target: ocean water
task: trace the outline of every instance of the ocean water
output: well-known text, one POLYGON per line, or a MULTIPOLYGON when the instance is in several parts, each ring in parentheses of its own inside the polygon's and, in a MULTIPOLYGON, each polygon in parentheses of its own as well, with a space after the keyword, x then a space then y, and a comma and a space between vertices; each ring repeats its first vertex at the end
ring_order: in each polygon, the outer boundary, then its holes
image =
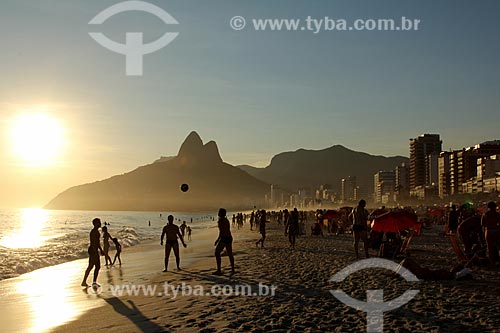
MULTIPOLYGON (((112 237, 117 237, 124 248, 149 240, 159 239, 168 214, 174 215, 174 223, 180 225, 183 220, 193 229, 193 237, 196 233, 196 230, 210 228, 216 226, 214 213, 166 213, 152 212, 103 212, 81 211, 58 211, 38 209, 13 209, 11 210, 0 210, 0 280, 17 276, 36 269, 86 257, 89 243, 89 233, 92 228, 92 218, 99 217, 104 225, 104 221, 109 223, 108 230, 112 237)), ((111 241, 111 250, 113 246, 111 241)))

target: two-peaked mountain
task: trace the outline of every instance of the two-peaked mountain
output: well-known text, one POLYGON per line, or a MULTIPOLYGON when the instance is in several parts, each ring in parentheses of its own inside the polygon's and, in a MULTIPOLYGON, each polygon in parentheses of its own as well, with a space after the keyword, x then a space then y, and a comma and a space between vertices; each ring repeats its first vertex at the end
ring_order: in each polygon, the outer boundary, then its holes
POLYGON ((243 165, 238 167, 256 178, 268 183, 278 185, 288 190, 295 191, 301 188, 309 188, 327 184, 331 185, 334 192, 341 193, 341 178, 356 177, 357 184, 365 194, 373 193, 373 177, 376 172, 383 170, 392 170, 403 162, 408 163, 408 158, 400 156, 392 157, 376 156, 351 150, 339 145, 320 150, 310 150, 300 149, 296 151, 280 153, 272 158, 270 165, 264 168, 259 168, 243 165))
POLYGON ((130 172, 112 177, 105 180, 73 187, 61 193, 49 202, 45 208, 52 209, 91 210, 136 210, 159 211, 196 211, 209 210, 213 211, 220 207, 233 208, 247 208, 259 205, 268 189, 268 185, 243 171, 222 161, 216 144, 213 140, 204 145, 197 132, 191 132, 182 145, 177 156, 169 158, 162 158, 154 163, 140 167, 130 172), (189 191, 183 193, 179 186, 184 183, 189 184, 189 191))

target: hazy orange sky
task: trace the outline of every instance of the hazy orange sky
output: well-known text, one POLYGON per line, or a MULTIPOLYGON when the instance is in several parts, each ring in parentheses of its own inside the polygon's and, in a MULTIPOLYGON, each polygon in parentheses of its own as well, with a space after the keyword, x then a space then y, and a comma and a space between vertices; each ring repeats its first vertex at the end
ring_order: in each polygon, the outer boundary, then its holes
POLYGON ((167 25, 147 12, 121 13, 96 28, 87 24, 96 14, 119 1, 111 0, 66 1, 44 0, 5 0, 0 3, 0 22, 2 50, 0 54, 0 127, 2 139, 0 149, 0 207, 44 205, 55 195, 68 187, 109 177, 151 162, 161 155, 174 155, 189 132, 195 129, 205 141, 216 140, 224 160, 232 164, 266 165, 274 154, 299 148, 322 149, 336 144, 377 155, 408 155, 408 139, 424 133, 440 133, 443 140, 443 149, 457 149, 498 138, 498 112, 500 104, 500 85, 499 2, 466 0, 432 1, 361 0, 337 1, 221 1, 154 0, 150 2, 166 10, 180 23, 175 26, 167 25), (237 31, 230 29, 229 20, 236 15, 252 18, 280 18, 331 17, 351 19, 412 17, 422 20, 421 30, 406 32, 369 31, 359 32, 260 32, 247 29, 237 31), (51 166, 27 167, 13 149, 10 133, 13 119, 27 110, 41 110, 60 123, 64 133, 64 145, 51 166), (121 44, 127 31, 142 31, 145 41, 153 41, 169 30, 180 33, 168 47, 144 57, 143 77, 125 76, 125 57, 99 46, 87 33, 97 30, 121 44))

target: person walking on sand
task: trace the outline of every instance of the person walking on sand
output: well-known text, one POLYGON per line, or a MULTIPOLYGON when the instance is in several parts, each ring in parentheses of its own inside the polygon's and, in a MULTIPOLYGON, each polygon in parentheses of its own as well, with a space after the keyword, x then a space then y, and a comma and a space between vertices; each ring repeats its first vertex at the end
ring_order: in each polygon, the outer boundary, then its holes
POLYGON ((177 269, 180 270, 180 262, 179 249, 178 238, 180 238, 182 245, 186 248, 187 246, 184 241, 183 236, 180 231, 177 225, 173 224, 174 218, 172 215, 168 215, 168 224, 164 226, 161 237, 160 245, 163 245, 163 240, 166 235, 165 256, 164 262, 165 268, 163 272, 168 272, 168 263, 171 250, 173 249, 176 260, 177 269))
POLYGON ((226 209, 220 207, 218 214, 218 223, 219 235, 215 243, 215 256, 216 258, 217 270, 212 274, 217 275, 222 275, 221 266, 221 252, 225 249, 230 261, 231 267, 231 274, 235 274, 234 262, 234 258, 232 250, 232 246, 233 238, 230 229, 230 225, 229 221, 226 216, 226 209))
POLYGON ((192 240, 191 235, 192 234, 192 230, 190 226, 187 227, 187 232, 188 240, 190 241, 192 240))
POLYGON ((103 245, 105 261, 105 265, 107 266, 112 264, 112 261, 109 255, 109 251, 110 247, 109 240, 112 238, 108 231, 107 227, 105 225, 102 229, 103 233, 103 245), (108 263, 109 260, 109 265, 108 263))
POLYGON ((92 222, 93 226, 94 226, 90 233, 90 244, 88 249, 89 259, 89 263, 84 275, 83 282, 82 280, 81 286, 88 288, 87 279, 90 272, 94 267, 94 273, 92 287, 97 288, 101 286, 97 282, 97 280, 100 268, 100 254, 104 254, 100 244, 100 234, 98 229, 101 227, 101 220, 98 218, 94 218, 92 222))
POLYGON ((122 247, 120 243, 119 243, 117 238, 112 238, 112 240, 115 246, 116 252, 112 265, 114 265, 117 258, 119 261, 119 265, 121 265, 121 259, 120 254, 121 256, 122 247))
POLYGON ((299 213, 296 207, 290 214, 287 220, 287 223, 285 227, 285 235, 288 234, 289 241, 292 248, 294 248, 296 243, 296 238, 299 233, 299 213))
POLYGON ((185 233, 187 226, 185 221, 183 221, 180 227, 180 230, 183 237, 185 236, 185 233))
POLYGON ((498 254, 498 249, 500 233, 500 213, 496 209, 496 202, 489 202, 487 206, 489 210, 483 214, 481 221, 481 225, 484 229, 484 232, 486 241, 489 263, 489 265, 493 267, 495 263, 495 259, 498 254))
POLYGON ((456 205, 453 204, 451 208, 453 209, 449 212, 447 227, 448 231, 449 232, 456 233, 459 225, 459 220, 460 214, 457 210, 457 209, 456 205))
POLYGON ((358 247, 360 238, 363 242, 365 254, 366 258, 369 258, 368 249, 367 225, 369 214, 367 210, 365 209, 366 205, 366 201, 362 199, 358 202, 358 206, 353 209, 349 217, 353 224, 352 226, 354 238, 354 247, 356 259, 359 259, 358 247))
POLYGON ((261 239, 260 239, 256 242, 256 246, 260 245, 258 244, 260 243, 262 248, 264 247, 264 243, 266 236, 266 222, 267 224, 266 217, 266 211, 264 210, 262 210, 260 216, 259 226, 259 230, 261 235, 261 239))

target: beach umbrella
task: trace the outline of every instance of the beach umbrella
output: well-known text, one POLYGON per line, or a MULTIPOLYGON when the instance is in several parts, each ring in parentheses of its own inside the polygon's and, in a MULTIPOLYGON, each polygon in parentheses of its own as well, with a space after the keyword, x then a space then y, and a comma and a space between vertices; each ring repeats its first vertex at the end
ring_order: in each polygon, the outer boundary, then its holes
POLYGON ((329 220, 341 218, 342 214, 338 211, 334 210, 328 210, 324 213, 323 217, 324 219, 328 219, 329 220))
POLYGON ((417 215, 411 212, 405 211, 393 211, 377 216, 374 220, 372 226, 372 230, 379 232, 397 232, 411 228, 413 228, 417 222, 417 215))

